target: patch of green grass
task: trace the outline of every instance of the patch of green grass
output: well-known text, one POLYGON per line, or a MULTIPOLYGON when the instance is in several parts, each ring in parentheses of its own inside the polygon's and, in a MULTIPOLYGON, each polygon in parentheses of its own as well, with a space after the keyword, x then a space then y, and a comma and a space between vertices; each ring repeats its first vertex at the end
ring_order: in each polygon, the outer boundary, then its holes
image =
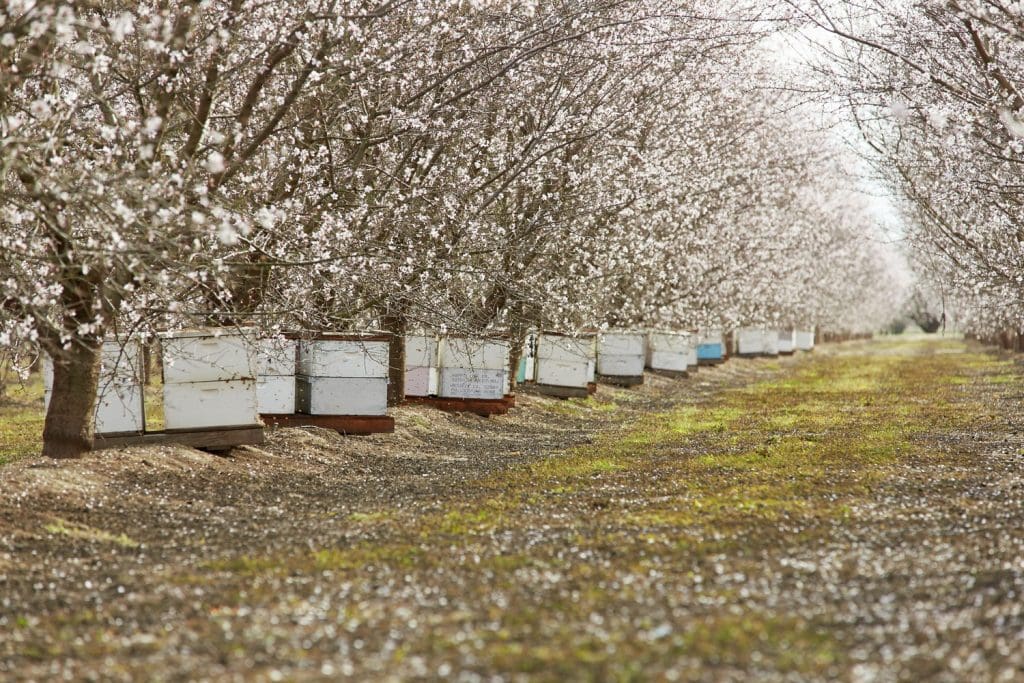
POLYGON ((826 630, 797 618, 748 611, 738 614, 719 614, 708 616, 688 629, 683 636, 680 649, 688 655, 710 664, 746 668, 760 661, 769 660, 778 671, 804 674, 823 673, 831 666, 846 659, 844 648, 831 637, 826 630))
POLYGON ((112 544, 125 548, 137 548, 140 544, 124 534, 112 534, 106 531, 85 525, 72 522, 56 517, 54 521, 44 526, 45 531, 51 534, 65 536, 69 538, 112 544))
POLYGON ((386 566, 398 568, 410 568, 426 557, 419 546, 404 543, 380 544, 367 542, 344 548, 328 548, 292 554, 283 554, 268 556, 243 555, 209 562, 203 566, 209 570, 242 575, 274 575, 309 574, 331 571, 346 573, 365 569, 371 566, 386 566))
MULTIPOLYGON (((42 436, 45 419, 43 379, 41 373, 34 373, 26 383, 12 383, 7 386, 5 394, 0 397, 0 466, 22 458, 39 455, 42 450, 42 436)), ((157 376, 151 385, 145 387, 146 428, 151 431, 164 429, 162 384, 157 376)))
POLYGON ((504 518, 502 505, 496 500, 477 508, 451 510, 441 516, 440 520, 429 520, 423 526, 427 536, 437 532, 453 535, 463 535, 487 532, 499 526, 504 518))
POLYGON ((579 417, 597 413, 612 413, 619 409, 617 401, 604 398, 589 397, 585 398, 551 399, 544 404, 544 410, 551 413, 572 417, 579 417))
POLYGON ((21 458, 38 455, 42 448, 42 435, 45 416, 43 405, 43 383, 41 374, 35 373, 24 383, 12 383, 7 386, 5 394, 0 399, 0 466, 21 458))
POLYGON ((349 520, 361 523, 375 523, 390 521, 393 517, 392 513, 385 511, 376 511, 374 512, 352 512, 348 517, 349 520))

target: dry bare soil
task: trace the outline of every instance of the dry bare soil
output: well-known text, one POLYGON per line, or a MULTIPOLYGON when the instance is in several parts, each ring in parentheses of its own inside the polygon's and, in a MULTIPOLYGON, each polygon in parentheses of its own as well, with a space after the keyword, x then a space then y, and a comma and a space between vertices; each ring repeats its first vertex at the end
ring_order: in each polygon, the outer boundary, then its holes
POLYGON ((264 448, 241 448, 224 457, 176 448, 126 449, 63 464, 25 458, 0 469, 0 679, 191 680, 429 679, 476 680, 1021 680, 1024 676, 1024 469, 1022 465, 1022 369, 1018 362, 956 340, 914 338, 818 348, 815 354, 777 360, 741 360, 677 381, 651 377, 640 390, 603 390, 595 400, 561 402, 527 395, 509 417, 486 419, 403 407, 396 435, 354 439, 314 430, 280 430, 264 448))

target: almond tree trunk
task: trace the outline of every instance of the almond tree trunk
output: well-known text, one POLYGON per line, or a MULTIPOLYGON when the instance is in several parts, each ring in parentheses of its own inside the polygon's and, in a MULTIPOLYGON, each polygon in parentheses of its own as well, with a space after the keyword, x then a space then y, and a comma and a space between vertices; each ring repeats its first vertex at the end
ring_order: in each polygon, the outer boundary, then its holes
POLYGON ((45 420, 43 436, 43 455, 59 459, 80 457, 92 448, 94 435, 94 415, 100 367, 100 342, 91 340, 80 340, 73 344, 71 349, 55 354, 53 384, 50 401, 45 420))
POLYGON ((390 336, 389 345, 389 372, 387 398, 389 406, 396 406, 403 402, 405 397, 404 391, 406 368, 405 340, 408 327, 408 322, 405 315, 400 313, 389 313, 384 316, 382 322, 384 329, 390 336))

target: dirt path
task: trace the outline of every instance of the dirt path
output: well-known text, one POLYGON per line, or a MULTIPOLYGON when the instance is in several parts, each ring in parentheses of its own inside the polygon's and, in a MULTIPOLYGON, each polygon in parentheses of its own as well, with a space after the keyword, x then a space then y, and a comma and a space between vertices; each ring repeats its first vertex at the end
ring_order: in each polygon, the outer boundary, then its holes
POLYGON ((1024 676, 1024 474, 1022 468, 1021 370, 1015 363, 953 341, 931 339, 843 345, 780 361, 737 361, 681 382, 653 378, 642 390, 608 391, 590 403, 524 398, 512 416, 488 420, 403 408, 395 436, 348 440, 321 432, 281 431, 268 446, 218 458, 182 449, 124 450, 65 465, 25 460, 0 469, 0 678, 191 679, 405 679, 680 680, 815 679, 872 680, 1017 680, 1024 676))

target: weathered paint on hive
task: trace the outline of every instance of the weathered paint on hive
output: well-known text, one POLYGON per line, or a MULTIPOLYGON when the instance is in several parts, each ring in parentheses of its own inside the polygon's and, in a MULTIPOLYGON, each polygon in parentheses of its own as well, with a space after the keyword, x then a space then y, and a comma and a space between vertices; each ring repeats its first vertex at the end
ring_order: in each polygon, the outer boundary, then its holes
POLYGON ((245 330, 206 328, 161 334, 164 366, 164 384, 163 388, 165 425, 168 430, 208 429, 220 427, 236 427, 260 424, 256 382, 256 343, 245 330))
POLYGON ((252 379, 233 379, 229 380, 196 382, 181 382, 164 385, 164 406, 165 426, 167 430, 204 429, 219 427, 234 427, 259 424, 259 414, 256 391, 256 381, 252 379))

